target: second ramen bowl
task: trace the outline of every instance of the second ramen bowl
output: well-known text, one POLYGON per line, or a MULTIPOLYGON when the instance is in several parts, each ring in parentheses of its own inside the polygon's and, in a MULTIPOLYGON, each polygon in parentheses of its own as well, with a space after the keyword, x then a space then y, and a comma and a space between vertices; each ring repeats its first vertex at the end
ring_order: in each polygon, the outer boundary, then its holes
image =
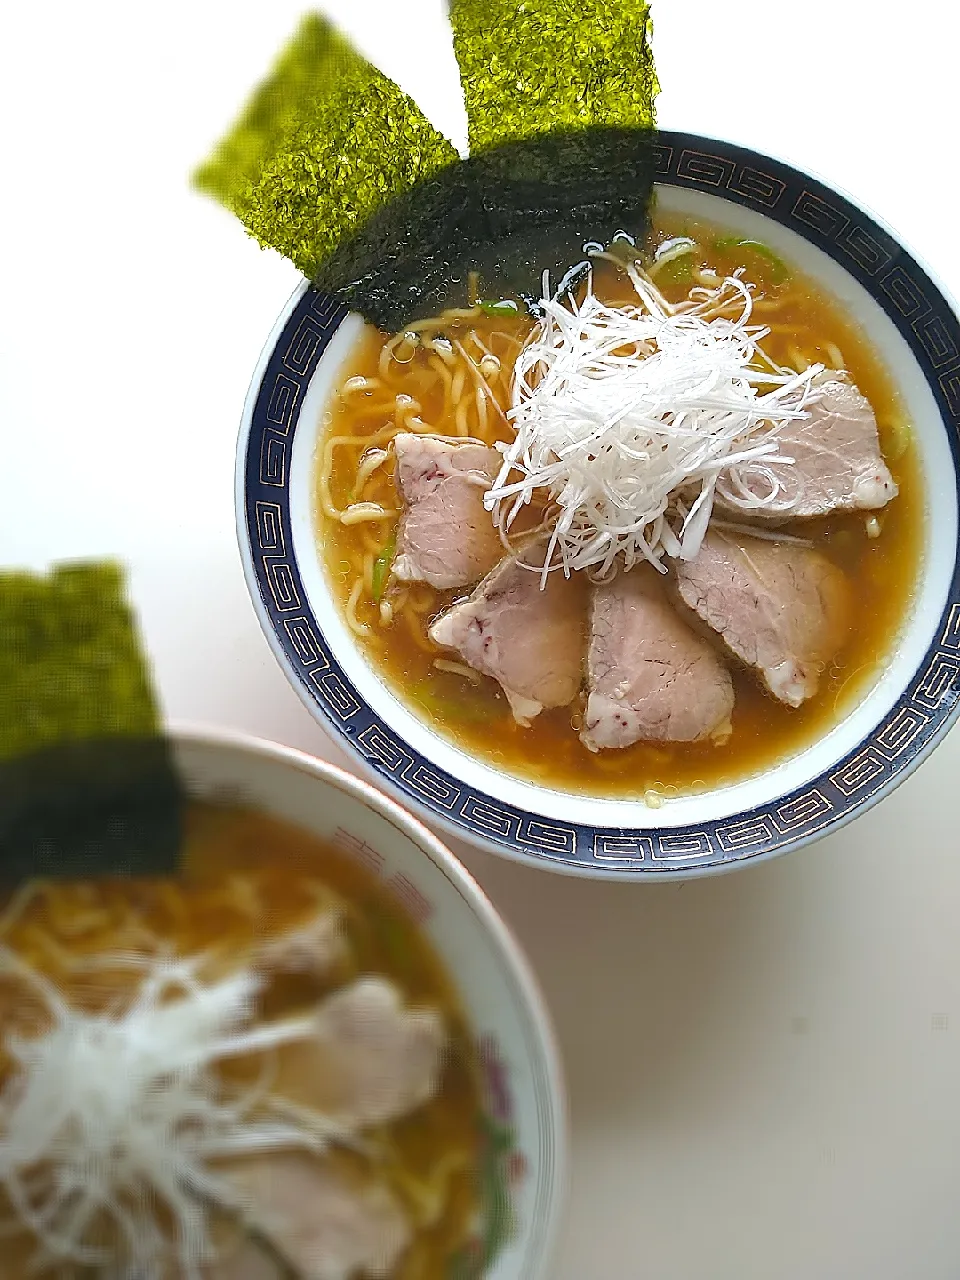
POLYGON ((690 134, 659 134, 657 196, 659 207, 761 240, 836 298, 886 365, 913 425, 927 505, 921 573, 896 646, 878 679, 831 729, 793 756, 745 779, 649 808, 642 799, 588 796, 523 780, 473 756, 430 727, 378 676, 339 613, 318 549, 314 509, 315 455, 325 405, 360 331, 361 321, 304 283, 290 301, 267 342, 248 395, 239 442, 237 508, 240 545, 253 604, 275 655, 307 707, 385 789, 442 831, 514 859, 576 875, 614 879, 685 878, 737 868, 795 849, 843 825, 894 789, 940 741, 960 711, 960 587, 957 576, 960 397, 960 324, 954 307, 930 274, 881 221, 826 184, 775 159, 720 141, 690 134))
POLYGON ((233 732, 180 725, 172 733, 176 761, 191 798, 241 805, 300 828, 359 866, 427 938, 456 988, 475 1045, 483 1092, 483 1127, 492 1138, 477 1169, 489 1202, 475 1224, 462 1274, 485 1280, 541 1280, 546 1277, 565 1194, 566 1103, 562 1072, 550 1022, 535 980, 518 947, 482 891, 454 857, 422 824, 366 783, 299 752, 233 732))

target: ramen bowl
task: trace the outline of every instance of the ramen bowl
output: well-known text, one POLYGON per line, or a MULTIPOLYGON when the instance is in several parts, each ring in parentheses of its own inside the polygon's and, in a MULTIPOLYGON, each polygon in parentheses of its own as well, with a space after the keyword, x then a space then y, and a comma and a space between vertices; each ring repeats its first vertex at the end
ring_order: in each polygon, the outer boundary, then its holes
POLYGON ((762 242, 838 301, 887 370, 913 427, 926 511, 920 567, 903 626, 873 682, 817 739, 739 781, 649 805, 642 798, 598 797, 517 777, 464 750, 421 719, 367 661, 336 602, 318 549, 314 503, 316 449, 325 406, 362 327, 358 318, 305 284, 295 293, 267 342, 247 399, 239 443, 236 497, 240 546, 253 604, 274 653, 309 710, 384 788, 445 833, 514 859, 571 874, 613 879, 686 878, 733 869, 781 854, 839 828, 890 792, 935 747, 957 716, 960 687, 960 587, 958 583, 958 426, 960 422, 960 331, 955 308, 928 271, 882 221, 827 184, 782 162, 722 141, 664 131, 657 146, 657 207, 762 242))
POLYGON ((317 836, 378 880, 428 939, 457 990, 475 1045, 483 1076, 485 1127, 493 1135, 480 1172, 485 1187, 495 1189, 494 1210, 477 1222, 474 1250, 487 1264, 463 1273, 485 1280, 533 1280, 544 1275, 562 1201, 565 1155, 565 1101, 561 1073, 549 1020, 535 982, 512 937, 477 884, 436 837, 398 805, 363 782, 299 752, 237 734, 186 728, 173 733, 178 768, 192 797, 253 808, 317 836))

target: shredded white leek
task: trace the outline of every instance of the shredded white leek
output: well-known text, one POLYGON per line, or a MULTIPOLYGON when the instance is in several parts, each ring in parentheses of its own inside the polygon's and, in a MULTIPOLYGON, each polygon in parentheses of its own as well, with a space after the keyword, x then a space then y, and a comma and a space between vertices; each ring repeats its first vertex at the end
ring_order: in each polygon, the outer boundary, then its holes
POLYGON ((260 980, 251 971, 207 984, 199 979, 200 960, 129 960, 145 974, 129 1007, 109 1014, 90 1014, 67 1004, 53 985, 0 948, 0 969, 28 985, 41 1002, 46 1027, 32 1039, 6 1036, 4 1046, 17 1065, 0 1098, 0 1179, 21 1227, 32 1229, 40 1245, 37 1267, 118 1265, 116 1250, 89 1245, 90 1229, 112 1223, 127 1259, 141 1275, 150 1273, 174 1250, 180 1276, 194 1280, 216 1255, 209 1233, 208 1207, 236 1208, 236 1195, 210 1162, 230 1156, 285 1149, 322 1150, 337 1124, 306 1126, 265 1117, 263 1084, 240 1094, 227 1088, 216 1069, 220 1060, 315 1034, 315 1018, 251 1026, 260 980), (176 1239, 163 1235, 154 1208, 159 1202, 170 1215, 176 1239))
POLYGON ((725 278, 715 289, 695 288, 686 302, 673 307, 632 263, 625 266, 637 295, 637 305, 610 307, 595 297, 590 280, 581 302, 549 295, 546 278, 540 326, 517 359, 509 418, 517 433, 512 443, 499 445, 505 461, 485 500, 505 539, 523 506, 546 495, 559 512, 542 571, 587 569, 600 579, 645 559, 665 572, 664 557, 691 559, 698 553, 718 493, 733 508, 790 514, 776 470, 794 461, 781 450, 778 436, 786 424, 806 417, 806 405, 819 393, 813 383, 822 366, 815 365, 800 373, 773 364, 759 346, 769 330, 750 325, 751 289, 737 276, 725 278))

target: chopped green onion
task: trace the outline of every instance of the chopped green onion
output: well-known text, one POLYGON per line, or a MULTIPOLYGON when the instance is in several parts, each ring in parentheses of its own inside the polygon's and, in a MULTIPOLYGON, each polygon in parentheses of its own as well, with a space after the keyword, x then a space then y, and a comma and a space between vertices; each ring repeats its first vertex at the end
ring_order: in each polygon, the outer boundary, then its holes
POLYGON ((683 285, 689 288, 694 284, 693 271, 695 263, 692 250, 664 259, 658 263, 654 263, 650 271, 651 278, 655 280, 658 287, 683 285))
POLYGON ((375 603, 379 603, 383 595, 396 553, 396 538, 392 537, 375 560, 372 575, 372 597, 375 603))
POLYGON ((896 462, 906 454, 911 444, 911 429, 907 424, 898 420, 880 426, 880 432, 883 457, 889 462, 896 462))
POLYGON ((774 284, 782 283, 789 276, 789 272, 782 260, 765 244, 755 240, 745 239, 740 241, 740 247, 749 249, 757 256, 764 258, 772 265, 771 279, 774 284))
POLYGON ((477 699, 466 696, 444 696, 435 692, 432 679, 426 679, 414 687, 411 692, 416 702, 426 711, 436 718, 449 722, 465 724, 489 722, 498 713, 477 699))
POLYGON ((771 264, 772 270, 768 272, 771 284, 780 284, 789 278, 789 271, 781 259, 764 243, 753 239, 731 236, 715 238, 713 245, 715 249, 721 251, 728 251, 734 248, 744 248, 771 264))
POLYGON ((521 312, 518 305, 515 301, 508 299, 498 301, 488 300, 481 300, 476 304, 483 313, 494 317, 505 317, 517 315, 521 312))

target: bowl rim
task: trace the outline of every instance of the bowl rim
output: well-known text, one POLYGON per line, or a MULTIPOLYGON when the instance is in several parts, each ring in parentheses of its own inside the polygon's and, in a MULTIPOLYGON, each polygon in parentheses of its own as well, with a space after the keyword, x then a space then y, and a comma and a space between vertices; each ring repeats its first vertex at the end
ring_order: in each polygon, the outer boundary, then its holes
POLYGON ((540 1071, 546 1087, 544 1118, 551 1131, 552 1156, 540 1243, 533 1271, 525 1273, 523 1280, 544 1280, 554 1256, 568 1190, 569 1166, 569 1102, 562 1057, 549 1008, 536 974, 514 934, 485 890, 459 859, 418 817, 380 790, 337 765, 310 754, 242 730, 191 721, 171 720, 166 731, 172 743, 214 748, 269 760, 334 787, 382 816, 411 840, 456 888, 462 901, 474 913, 505 965, 541 1056, 540 1071))
MULTIPOLYGON (((892 792, 931 754, 960 716, 960 539, 955 549, 950 593, 940 621, 916 669, 889 710, 839 761, 819 771, 810 781, 753 809, 736 812, 721 820, 663 830, 676 853, 645 856, 644 847, 657 840, 662 850, 667 847, 657 828, 573 827, 572 853, 559 853, 548 842, 542 847, 488 830, 477 831, 452 817, 426 796, 400 784, 312 694, 291 660, 269 615, 264 583, 258 578, 251 539, 247 489, 250 439, 264 378, 285 329, 311 289, 309 280, 299 282, 270 332, 251 379, 240 424, 235 479, 237 534, 244 572, 254 609, 273 653, 310 714, 378 784, 446 834, 525 865, 583 878, 620 881, 683 880, 725 873, 790 853, 841 829, 892 792), (917 734, 880 757, 881 782, 854 779, 853 764, 872 749, 873 739, 892 722, 937 649, 948 649, 949 674, 937 691, 936 720, 913 746, 917 734), (623 850, 631 843, 638 853, 621 857, 619 865, 604 864, 596 855, 597 842, 608 839, 623 850), (846 765, 851 788, 835 787, 841 798, 836 810, 818 790, 828 777, 837 778, 846 765), (593 835, 594 858, 580 851, 580 835, 593 835), (826 805, 826 816, 803 805, 811 795, 826 805), (708 860, 698 847, 688 848, 701 837, 701 828, 707 831, 708 860), (791 817, 782 824, 766 822, 774 809, 791 817), (727 832, 728 844, 715 837, 727 832)), ((960 335, 960 307, 934 271, 885 220, 832 181, 796 164, 705 133, 659 130, 657 153, 694 157, 684 176, 658 165, 654 181, 703 191, 769 216, 774 205, 764 197, 763 184, 780 181, 763 173, 763 166, 811 189, 814 202, 824 195, 847 206, 891 244, 890 260, 907 260, 926 281, 954 330, 960 335), (696 162, 728 163, 731 171, 715 179, 697 171, 696 162), (727 157, 723 162, 708 153, 712 145, 727 157), (734 168, 741 187, 730 188, 734 168)), ((955 480, 960 487, 960 454, 955 437, 960 417, 960 370, 950 382, 959 404, 955 411, 922 364, 919 330, 911 330, 907 311, 896 316, 879 297, 875 276, 840 258, 829 235, 819 240, 805 237, 826 252, 878 302, 910 348, 933 395, 953 455, 955 480)), ((541 816, 508 804, 456 779, 468 795, 539 827, 545 826, 541 816)), ((347 309, 319 294, 315 315, 335 332, 347 309)), ((387 725, 406 753, 439 770, 387 725)), ((955 351, 939 374, 954 374, 955 351)), ((352 693, 368 711, 364 698, 347 680, 352 693)))

